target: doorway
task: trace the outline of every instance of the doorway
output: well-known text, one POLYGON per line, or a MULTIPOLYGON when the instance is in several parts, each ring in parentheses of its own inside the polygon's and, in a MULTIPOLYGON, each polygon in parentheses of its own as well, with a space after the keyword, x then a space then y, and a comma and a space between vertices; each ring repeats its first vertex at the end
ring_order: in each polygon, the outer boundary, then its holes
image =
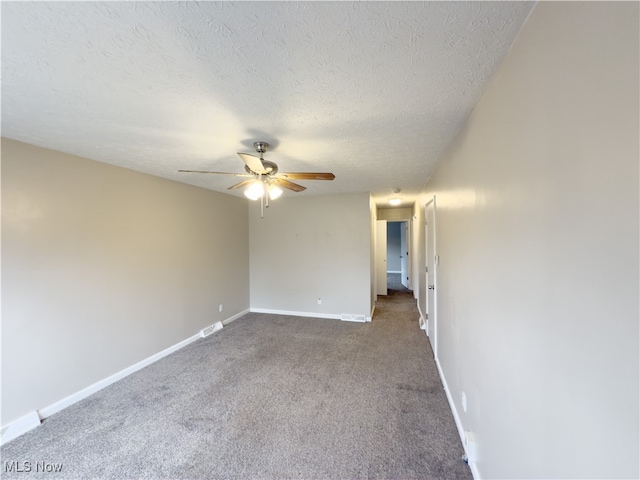
POLYGON ((409 226, 407 221, 387 221, 387 286, 388 290, 407 292, 410 291, 409 286, 408 261, 409 252, 408 237, 409 239, 408 230, 409 226))

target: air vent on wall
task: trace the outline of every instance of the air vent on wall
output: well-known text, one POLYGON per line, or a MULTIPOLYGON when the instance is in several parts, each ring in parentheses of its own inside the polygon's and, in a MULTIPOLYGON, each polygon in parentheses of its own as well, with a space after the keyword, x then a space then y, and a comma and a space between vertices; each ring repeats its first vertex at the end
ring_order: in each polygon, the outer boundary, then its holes
POLYGON ((362 322, 366 322, 366 317, 363 315, 343 314, 341 316, 341 320, 344 321, 362 322))
POLYGON ((206 337, 219 330, 223 328, 223 326, 222 322, 217 322, 214 324, 204 328, 200 333, 201 337, 206 337))

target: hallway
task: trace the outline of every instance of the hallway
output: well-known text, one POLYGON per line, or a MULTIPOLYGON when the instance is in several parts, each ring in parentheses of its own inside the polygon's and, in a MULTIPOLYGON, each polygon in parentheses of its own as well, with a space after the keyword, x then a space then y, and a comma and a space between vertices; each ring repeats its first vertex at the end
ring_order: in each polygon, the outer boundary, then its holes
MULTIPOLYGON (((419 315, 413 293, 400 285, 404 291, 393 288, 390 283, 387 296, 378 296, 372 324, 375 328, 380 330, 379 338, 384 339, 383 343, 389 344, 385 336, 393 332, 394 345, 387 348, 394 350, 395 359, 390 358, 384 362, 389 365, 411 363, 413 367, 389 373, 389 382, 398 382, 397 388, 407 396, 402 402, 401 417, 407 431, 420 430, 419 443, 424 449, 423 455, 427 458, 439 458, 442 470, 434 477, 440 479, 471 479, 472 475, 467 465, 461 460, 464 453, 450 408, 435 363, 432 350, 426 334, 419 327, 419 315), (443 457, 447 459, 446 463, 441 462, 443 457)), ((435 478, 429 476, 422 478, 435 478)))

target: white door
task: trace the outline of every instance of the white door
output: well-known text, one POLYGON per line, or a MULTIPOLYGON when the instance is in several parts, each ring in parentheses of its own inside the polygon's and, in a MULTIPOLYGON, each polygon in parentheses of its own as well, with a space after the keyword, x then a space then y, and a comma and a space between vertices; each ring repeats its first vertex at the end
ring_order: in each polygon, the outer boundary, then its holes
POLYGON ((437 261, 436 246, 436 222, 435 217, 436 201, 435 197, 425 205, 425 220, 426 272, 426 290, 425 294, 426 300, 427 331, 435 357, 437 358, 437 340, 438 332, 437 315, 436 276, 437 261))
POLYGON ((413 290, 413 295, 416 300, 418 300, 420 293, 416 287, 420 285, 419 278, 420 274, 424 269, 417 263, 421 257, 415 249, 419 244, 417 237, 421 228, 417 223, 417 216, 413 215, 411 219, 410 227, 409 231, 410 235, 409 250, 412 256, 411 260, 408 265, 410 280, 410 285, 413 290))
POLYGON ((387 295, 387 220, 377 220, 376 231, 376 291, 377 295, 387 295))
POLYGON ((401 263, 401 283, 405 288, 409 288, 407 263, 408 259, 408 246, 407 241, 408 237, 407 232, 408 226, 408 222, 402 222, 400 226, 400 245, 401 253, 400 257, 401 263))

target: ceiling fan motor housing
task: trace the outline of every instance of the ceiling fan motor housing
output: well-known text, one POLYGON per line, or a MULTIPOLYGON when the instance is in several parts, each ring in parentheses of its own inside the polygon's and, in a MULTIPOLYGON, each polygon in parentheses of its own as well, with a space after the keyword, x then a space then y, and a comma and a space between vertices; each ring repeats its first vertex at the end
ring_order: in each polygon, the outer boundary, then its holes
MULTIPOLYGON (((274 175, 276 174, 278 170, 278 166, 273 162, 262 159, 261 160, 263 165, 266 171, 266 175, 274 175)), ((250 174, 259 175, 258 173, 251 170, 248 166, 249 165, 245 165, 245 171, 250 174)))
POLYGON ((269 144, 265 142, 258 141, 253 143, 253 145, 255 149, 258 153, 262 154, 268 150, 269 144))

